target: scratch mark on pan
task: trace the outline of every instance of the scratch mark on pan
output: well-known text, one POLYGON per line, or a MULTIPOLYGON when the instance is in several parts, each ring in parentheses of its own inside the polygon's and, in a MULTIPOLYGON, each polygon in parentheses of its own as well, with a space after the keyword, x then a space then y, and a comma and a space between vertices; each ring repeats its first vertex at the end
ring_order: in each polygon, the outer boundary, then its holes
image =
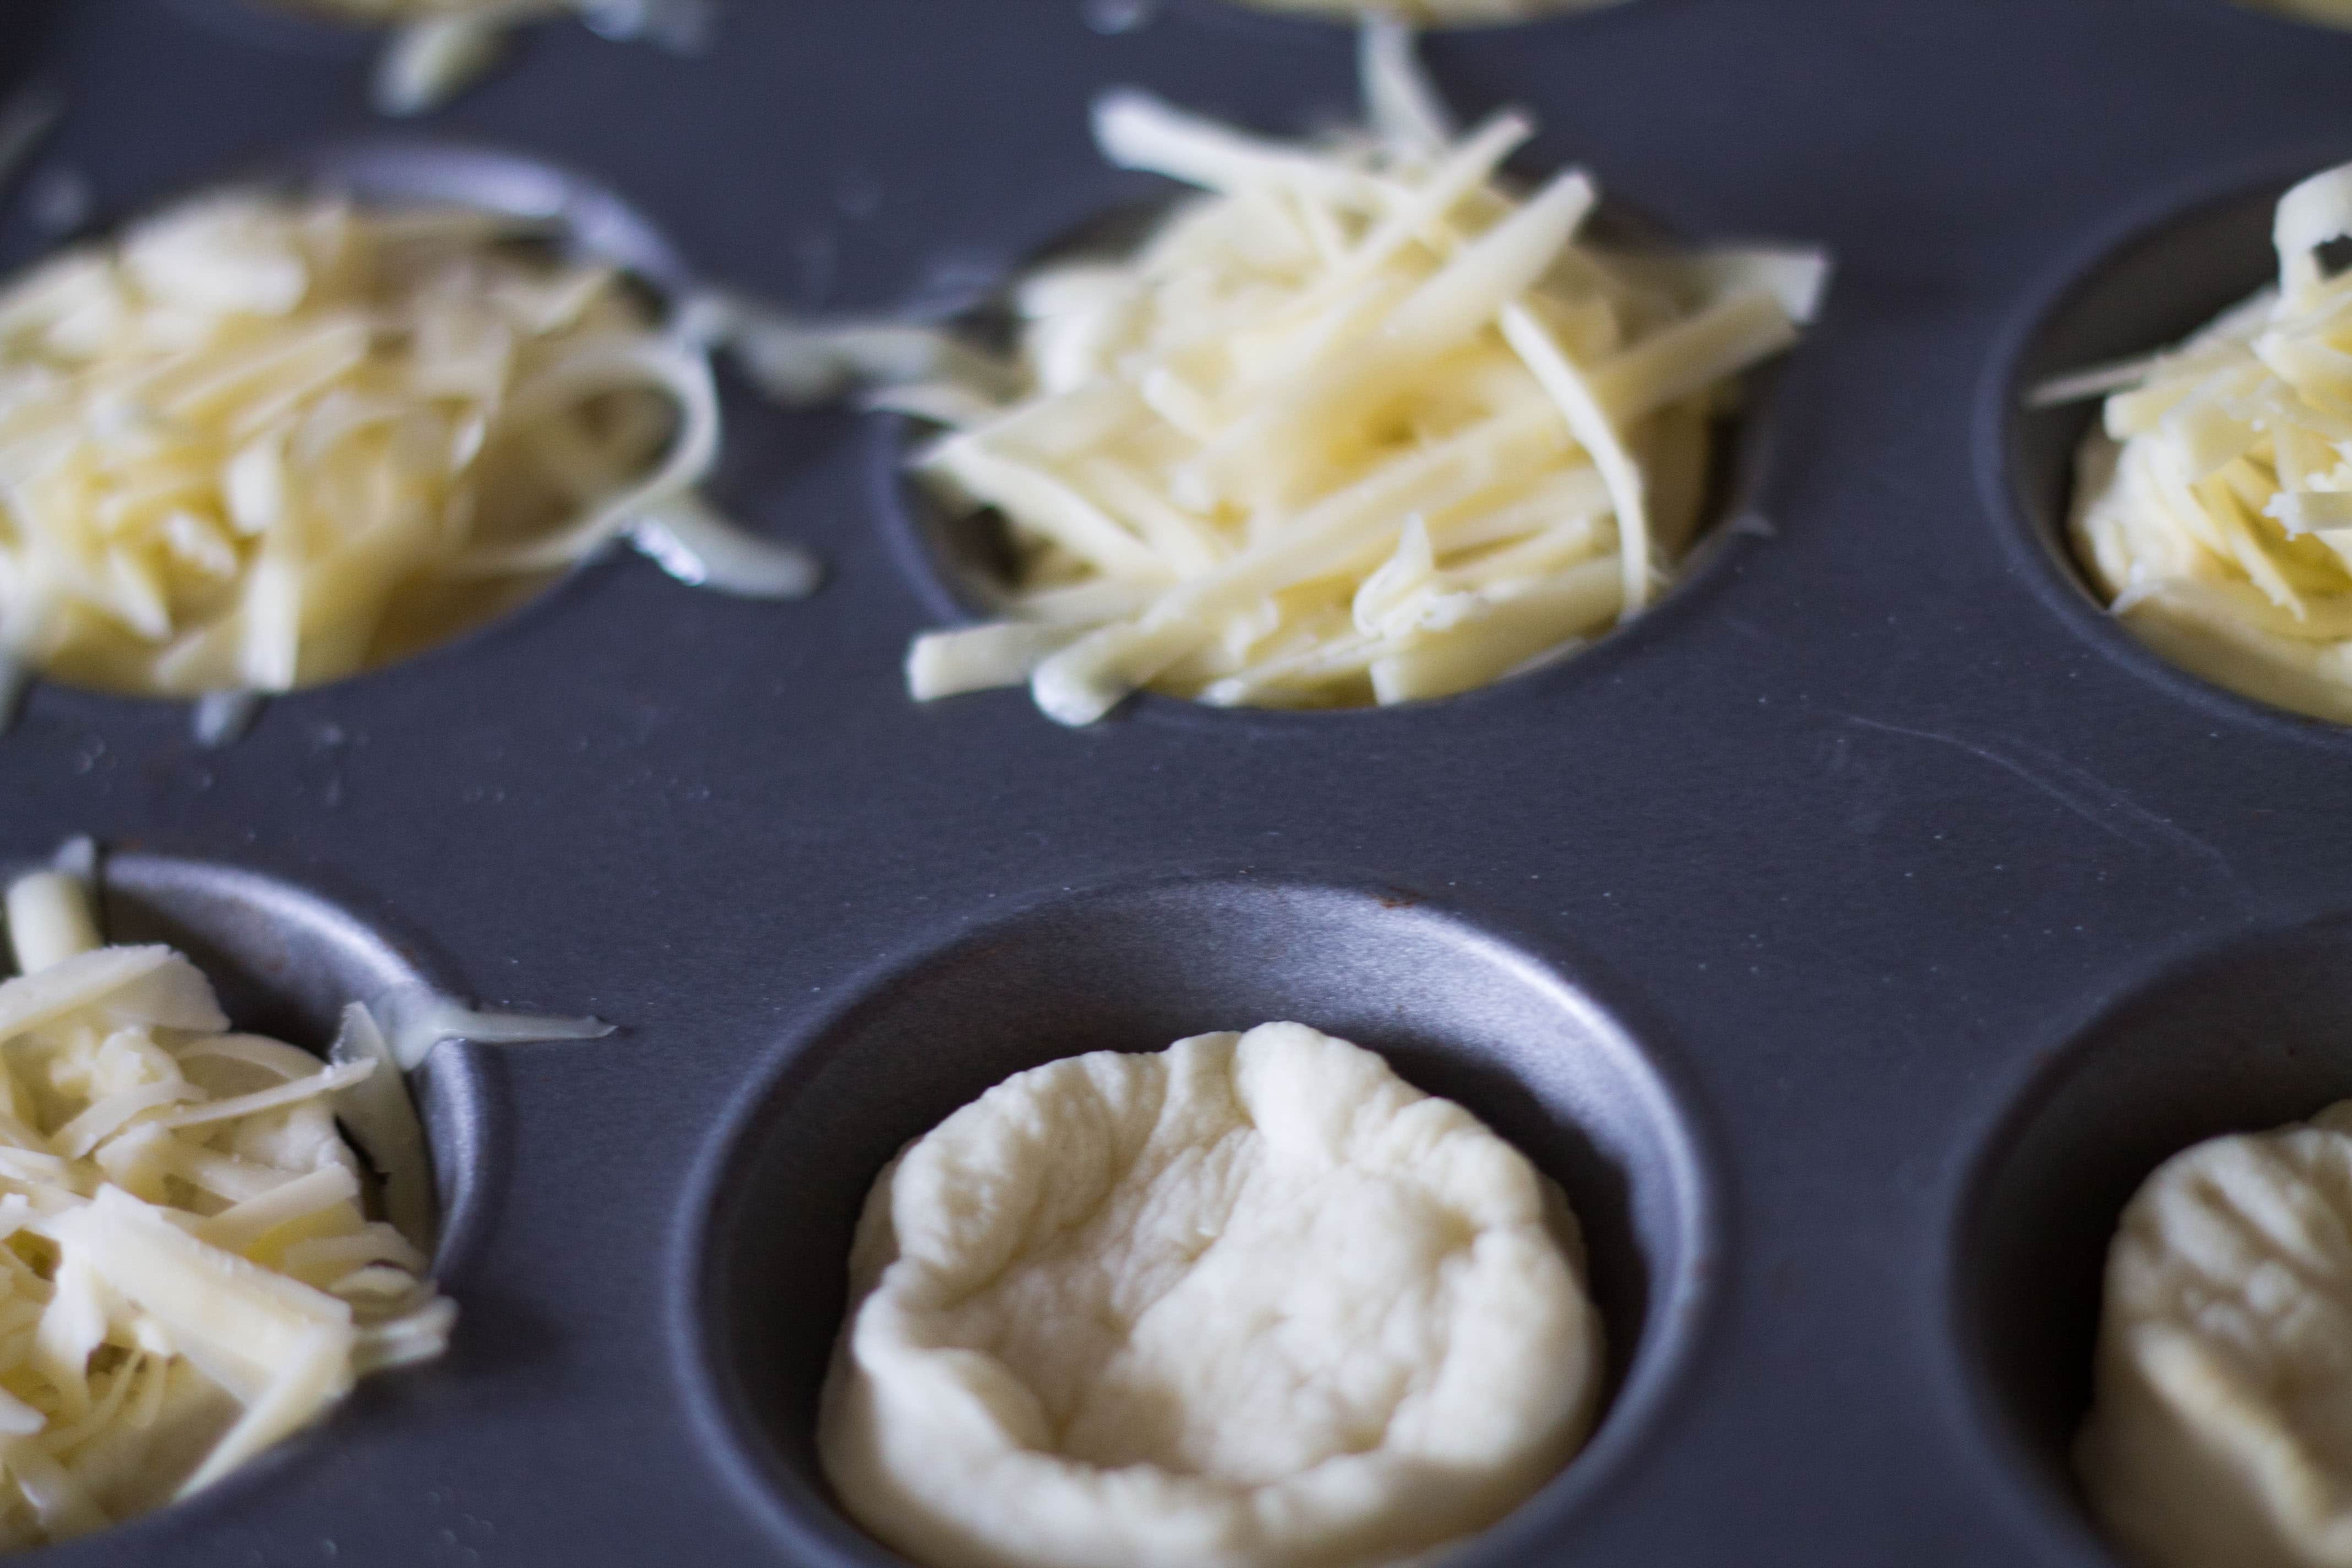
POLYGON ((2007 743, 2039 765, 2041 771, 1993 744, 1979 743, 1941 732, 1894 724, 1837 710, 1835 716, 1857 727, 1951 747, 2000 768, 2107 834, 2143 850, 2161 845, 2206 861, 2225 878, 2234 880, 2235 871, 2225 856, 2216 847, 2132 799, 2126 793, 2042 749, 2015 740, 2007 743))

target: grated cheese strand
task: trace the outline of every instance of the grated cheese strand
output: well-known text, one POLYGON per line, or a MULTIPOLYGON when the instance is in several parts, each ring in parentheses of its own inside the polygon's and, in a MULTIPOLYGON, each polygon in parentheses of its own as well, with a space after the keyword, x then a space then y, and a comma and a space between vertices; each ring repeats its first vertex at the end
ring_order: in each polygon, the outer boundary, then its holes
POLYGON ((47 870, 24 875, 8 887, 5 899, 6 923, 18 971, 27 974, 51 967, 101 946, 91 914, 88 889, 81 879, 64 870, 47 870))
POLYGON ((378 60, 372 88, 373 106, 386 115, 415 116, 437 109, 478 80, 502 56, 509 32, 530 22, 573 14, 596 32, 614 39, 644 39, 679 53, 694 53, 706 47, 714 17, 714 0, 280 0, 296 8, 335 15, 348 20, 394 28, 392 37, 378 60))

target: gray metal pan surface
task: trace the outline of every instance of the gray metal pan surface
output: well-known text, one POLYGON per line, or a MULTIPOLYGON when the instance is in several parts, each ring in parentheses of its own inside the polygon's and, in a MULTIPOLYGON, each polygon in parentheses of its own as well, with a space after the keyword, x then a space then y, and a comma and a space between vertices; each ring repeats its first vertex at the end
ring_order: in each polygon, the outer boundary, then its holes
MULTIPOLYGON (((819 549, 832 577, 802 605, 695 595, 634 557, 595 563, 509 619, 408 664, 274 702, 238 744, 203 749, 180 709, 40 687, 0 749, 0 859, 86 831, 130 856, 129 906, 249 963, 248 1005, 299 1029, 328 978, 414 971, 488 1003, 599 1013, 626 1031, 595 1045, 440 1048, 425 1095, 456 1208, 440 1269, 466 1315, 446 1362, 369 1384, 330 1421, 196 1501, 38 1556, 53 1565, 890 1563, 825 1504, 807 1441, 856 1202, 887 1152, 1003 1072, 1093 1044, 1140 1048, 1287 1013, 1355 1036, 1492 1120, 1566 1183, 1592 1226, 1617 1393, 1592 1447, 1463 1565, 2105 1564, 2068 1480, 2104 1232, 2138 1174, 2196 1136, 2276 1122, 2352 1090, 2352 836, 2339 832, 2352 733, 2271 712, 2168 670, 2105 621, 2052 545, 2080 414, 2019 415, 2022 384, 2181 331, 2263 278, 2266 201, 2296 174, 2352 156, 2352 38, 2201 0, 1638 0, 1520 29, 1438 36, 1426 54, 1458 107, 1528 103, 1545 125, 1527 166, 1585 162, 1612 196, 1683 235, 1817 240, 1839 260, 1829 308, 1748 423, 1741 532, 1661 607, 1580 658, 1463 698, 1398 711, 1285 716, 1147 700, 1088 732, 1057 730, 1013 692, 916 707, 899 686, 904 644, 955 604, 893 468, 902 431, 735 399, 720 499, 760 529, 819 549)), ((711 53, 684 59, 553 25, 419 133, 521 159, 632 214, 650 254, 804 309, 939 310, 1154 187, 1102 168, 1086 136, 1089 97, 1119 81, 1274 130, 1309 128, 1350 108, 1351 39, 1334 26, 1171 0, 1121 31, 1076 0, 734 0, 711 53)), ((72 171, 111 215, 386 133, 364 110, 364 41, 220 0, 13 0, 0 24, 0 84, 55 79, 72 109, 31 178, 72 171)), ((20 186, 5 204, 0 263, 46 246, 20 186)))

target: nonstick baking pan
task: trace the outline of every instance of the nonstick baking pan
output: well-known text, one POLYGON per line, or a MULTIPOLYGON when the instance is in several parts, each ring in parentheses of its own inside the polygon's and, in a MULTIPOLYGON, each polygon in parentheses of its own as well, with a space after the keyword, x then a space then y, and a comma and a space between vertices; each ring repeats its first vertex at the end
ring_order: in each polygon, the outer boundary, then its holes
MULTIPOLYGON (((2058 539, 2083 410, 2022 413, 2035 378, 2166 342, 2264 279, 2269 204, 2296 176, 2352 156, 2352 37, 2204 0, 1633 0, 1528 26, 1433 36, 1430 68, 1465 115, 1518 101, 1543 121, 1525 170, 1586 163, 1623 210, 1684 237, 1819 242, 1838 262, 1825 315, 1745 408, 1712 550, 1664 604, 1579 658, 1458 699, 1381 712, 1229 712, 1149 696, 1090 731, 1057 729, 1013 690, 916 706, 900 685, 908 637, 964 612, 970 585, 897 471, 905 426, 734 398, 718 498, 753 527, 820 551, 829 581, 805 604, 755 604, 688 590, 632 555, 598 561, 507 620, 407 664, 271 702, 241 741, 201 746, 184 707, 38 686, 0 747, 0 858, 30 860, 77 832, 107 845, 117 934, 170 934, 223 970, 241 1020, 319 1045, 341 998, 420 978, 491 1004, 601 1015, 624 1029, 593 1044, 440 1048, 419 1076, 444 1193, 441 1279, 464 1312, 445 1361, 368 1381, 331 1418, 194 1501, 37 1555, 56 1566, 890 1564, 825 1499, 810 1437, 856 1205, 893 1149, 1003 1074, 1060 1055, 1292 1016, 1386 1051, 1415 1083, 1464 1100, 1565 1183, 1589 1229, 1613 1367, 1610 1408, 1587 1451, 1459 1563, 1958 1567, 2110 1563, 2070 1479, 2107 1233, 2137 1179, 2197 1137, 2294 1119, 2352 1091, 2352 734, 2221 693, 2144 653, 2084 591, 2058 539)), ((388 127, 364 107, 369 37, 230 0, 6 0, 0 85, 61 88, 68 118, 6 198, 0 262, 33 258, 83 190, 100 226, 222 179, 303 174, 568 213, 658 285, 721 280, 797 310, 938 316, 974 306, 1030 258, 1167 189, 1102 165, 1087 134, 1090 97, 1126 81, 1270 132, 1309 132, 1353 111, 1349 33, 1202 0, 733 0, 698 57, 541 26, 490 79, 424 122, 388 127)))

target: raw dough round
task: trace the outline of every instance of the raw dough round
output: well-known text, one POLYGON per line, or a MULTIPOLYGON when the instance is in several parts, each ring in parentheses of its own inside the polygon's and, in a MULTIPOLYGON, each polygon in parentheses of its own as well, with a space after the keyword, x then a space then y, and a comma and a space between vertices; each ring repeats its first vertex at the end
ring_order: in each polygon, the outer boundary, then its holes
POLYGON ((1577 1226, 1559 1189, 1461 1107, 1412 1089, 1372 1053, 1294 1023, 1183 1039, 1159 1055, 1088 1054, 1014 1076, 909 1146, 877 1180, 851 1258, 852 1309, 825 1388, 817 1441, 825 1469, 848 1511, 883 1541, 933 1568, 1327 1568, 1391 1562, 1492 1524, 1556 1473, 1591 1427, 1601 1377, 1601 1324, 1583 1290, 1577 1226))
POLYGON ((2352 1101, 2344 1101, 2302 1125, 2201 1142, 2161 1165, 2127 1206, 2108 1264, 2093 1412, 2077 1445, 2076 1464, 2095 1508, 2116 1538, 2144 1561, 2168 1568, 2291 1568, 2352 1564, 2352 1101))

